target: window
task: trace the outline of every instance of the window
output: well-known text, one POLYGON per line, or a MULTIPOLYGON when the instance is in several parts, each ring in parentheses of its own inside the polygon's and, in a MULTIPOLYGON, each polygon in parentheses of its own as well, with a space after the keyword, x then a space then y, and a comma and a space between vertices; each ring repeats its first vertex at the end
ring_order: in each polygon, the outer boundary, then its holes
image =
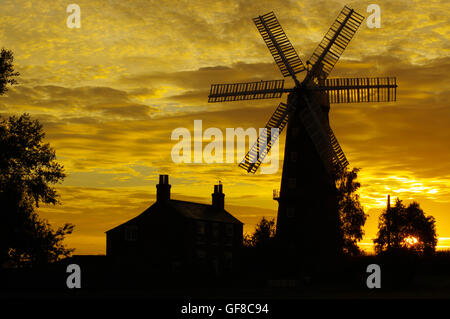
POLYGON ((202 221, 197 221, 195 224, 196 242, 198 245, 202 245, 205 244, 206 236, 205 238, 206 230, 206 223, 202 221))
POLYGON ((203 250, 197 249, 196 252, 196 258, 200 261, 205 261, 206 257, 206 252, 203 250))
POLYGON ((290 152, 290 156, 291 162, 297 162, 298 154, 297 152, 290 152))
POLYGON ((224 252, 224 268, 227 270, 232 270, 233 260, 232 256, 233 257, 231 252, 224 252))
POLYGON ((212 226, 211 230, 212 236, 213 241, 216 241, 219 237, 219 224, 217 223, 213 223, 212 226))
POLYGON ((180 271, 181 267, 181 262, 179 261, 172 261, 171 265, 172 267, 172 271, 176 271, 174 272, 180 271))
POLYGON ((212 259, 212 267, 215 274, 218 274, 219 272, 219 261, 218 256, 214 256, 212 259))
POLYGON ((289 178, 288 181, 288 187, 291 188, 295 188, 296 186, 296 179, 294 178, 289 178))
POLYGON ((288 207, 287 210, 287 217, 289 218, 293 218, 295 215, 295 209, 292 207, 288 207))
POLYGON ((206 234, 205 233, 205 222, 199 221, 197 221, 197 234, 202 235, 206 234))
POLYGON ((131 225, 125 227, 125 240, 128 241, 137 241, 138 237, 138 230, 137 226, 133 225, 131 225))
POLYGON ((232 235, 233 237, 233 225, 231 224, 226 224, 225 227, 225 231, 226 235, 231 237, 232 235))
POLYGON ((225 227, 225 235, 226 235, 224 239, 226 241, 224 241, 226 246, 232 246, 233 242, 233 238, 234 230, 233 224, 226 224, 225 227))

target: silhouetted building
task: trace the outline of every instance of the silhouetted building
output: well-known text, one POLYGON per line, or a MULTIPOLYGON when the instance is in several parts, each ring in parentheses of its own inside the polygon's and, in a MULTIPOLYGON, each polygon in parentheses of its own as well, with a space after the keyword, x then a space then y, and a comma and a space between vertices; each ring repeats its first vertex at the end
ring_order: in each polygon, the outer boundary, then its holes
POLYGON ((218 274, 231 271, 236 265, 236 258, 243 239, 243 224, 224 209, 224 197, 222 184, 214 185, 214 191, 211 205, 171 199, 170 194, 171 185, 168 180, 168 175, 161 175, 157 186, 157 201, 142 213, 136 217, 106 232, 107 236, 107 255, 116 267, 125 266, 141 270, 204 272, 208 271, 218 274))

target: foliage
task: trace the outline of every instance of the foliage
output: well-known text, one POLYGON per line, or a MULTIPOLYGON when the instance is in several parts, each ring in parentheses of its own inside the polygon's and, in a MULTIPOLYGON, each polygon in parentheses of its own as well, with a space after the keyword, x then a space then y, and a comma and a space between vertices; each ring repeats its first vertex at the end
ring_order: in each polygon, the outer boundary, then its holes
POLYGON ((42 141, 45 136, 41 124, 36 120, 32 120, 28 114, 24 114, 19 117, 12 116, 8 119, 4 119, 0 117, 0 188, 4 194, 8 194, 14 197, 14 201, 33 201, 36 206, 39 206, 39 202, 56 204, 57 200, 56 190, 48 185, 54 184, 64 179, 63 166, 55 161, 55 152, 48 143, 44 144, 42 141))
POLYGON ((337 175, 336 182, 338 205, 340 220, 340 227, 342 239, 342 250, 345 254, 354 255, 360 254, 360 250, 356 243, 361 240, 364 234, 363 227, 368 216, 364 211, 360 201, 359 195, 357 192, 361 185, 357 180, 358 167, 351 170, 346 169, 337 175))
POLYGON ((10 248, 8 252, 9 264, 16 266, 37 266, 56 261, 69 256, 75 249, 66 249, 62 243, 66 235, 72 233, 74 226, 70 224, 66 224, 55 231, 51 228, 50 224, 45 220, 40 219, 36 213, 32 212, 26 222, 20 235, 13 248, 10 248))
POLYGON ((0 225, 0 266, 6 262, 16 266, 33 265, 53 261, 60 257, 69 254, 72 250, 67 250, 61 245, 65 235, 72 232, 73 226, 68 223, 54 232, 46 221, 40 220, 34 210, 40 203, 51 204, 58 203, 56 190, 51 185, 62 181, 65 176, 62 165, 56 162, 55 152, 48 143, 43 143, 44 133, 41 124, 36 120, 32 120, 28 114, 24 114, 18 117, 0 118, 0 199, 2 223, 0 225))
POLYGON ((19 72, 14 72, 13 61, 14 59, 12 51, 7 50, 3 48, 0 53, 0 95, 7 91, 7 85, 10 84, 12 85, 18 82, 13 78, 19 75, 19 72))
POLYGON ((267 247, 273 240, 275 236, 276 227, 274 218, 269 220, 264 217, 262 217, 261 221, 257 225, 254 232, 251 236, 247 235, 244 238, 244 246, 248 247, 263 248, 267 247))
POLYGON ((434 217, 425 215, 417 202, 412 203, 406 207, 400 199, 397 199, 395 205, 389 209, 387 209, 380 215, 377 238, 374 241, 375 245, 375 249, 378 254, 387 251, 392 251, 401 249, 405 249, 426 254, 430 254, 434 253, 437 242, 436 230, 434 217))

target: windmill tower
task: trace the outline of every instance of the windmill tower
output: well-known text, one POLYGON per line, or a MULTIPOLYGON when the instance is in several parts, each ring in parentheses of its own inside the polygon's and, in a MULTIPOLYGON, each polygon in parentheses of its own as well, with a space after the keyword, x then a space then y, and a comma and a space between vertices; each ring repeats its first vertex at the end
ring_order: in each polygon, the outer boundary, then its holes
POLYGON ((284 80, 278 80, 229 84, 212 84, 208 102, 217 102, 275 98, 280 98, 284 92, 288 94, 287 103, 280 103, 266 125, 265 129, 239 165, 250 173, 255 173, 273 144, 283 129, 287 126, 284 160, 280 192, 276 199, 279 203, 276 236, 289 251, 293 251, 307 258, 336 255, 339 247, 339 221, 335 182, 335 176, 347 166, 348 162, 329 124, 328 115, 331 103, 387 102, 396 100, 396 78, 339 78, 329 79, 328 76, 365 17, 345 6, 305 66, 301 60, 287 37, 273 12, 254 18, 256 26, 284 77, 291 76, 295 84, 294 88, 284 88, 284 80), (305 78, 300 82, 296 75, 305 72, 305 78))

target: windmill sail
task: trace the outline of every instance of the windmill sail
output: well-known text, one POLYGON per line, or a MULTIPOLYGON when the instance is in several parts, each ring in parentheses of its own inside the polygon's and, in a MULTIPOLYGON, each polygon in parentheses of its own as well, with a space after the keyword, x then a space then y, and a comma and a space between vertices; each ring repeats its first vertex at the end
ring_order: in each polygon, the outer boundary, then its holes
POLYGON ((320 43, 314 52, 309 61, 313 65, 310 72, 311 76, 317 77, 321 73, 327 76, 331 71, 364 19, 363 16, 351 9, 345 6, 320 43))
POLYGON ((337 140, 336 135, 335 137, 334 133, 329 125, 327 125, 326 130, 328 135, 330 139, 331 144, 333 148, 334 154, 333 161, 333 169, 341 170, 345 168, 345 167, 349 165, 349 163, 340 145, 337 140))
POLYGON ((325 80, 324 84, 318 87, 318 89, 327 93, 330 103, 349 103, 372 102, 388 102, 396 100, 396 90, 397 86, 395 77, 386 77, 380 78, 338 78, 325 80))
POLYGON ((307 105, 301 108, 299 112, 300 118, 318 153, 328 172, 331 173, 342 170, 349 164, 331 128, 324 118, 324 114, 317 103, 310 103, 307 97, 304 95, 304 99, 307 105))
POLYGON ((272 145, 278 138, 285 126, 288 120, 288 111, 289 109, 287 105, 281 102, 271 117, 260 135, 239 166, 244 169, 248 172, 254 174, 259 167, 263 161, 265 157, 270 150, 272 145), (279 130, 271 130, 275 128, 279 130))
POLYGON ((295 78, 295 74, 306 70, 304 65, 282 28, 273 12, 271 12, 253 19, 254 22, 257 28, 274 58, 284 77, 291 76, 295 78))
POLYGON ((212 84, 208 102, 219 102, 230 101, 247 100, 262 99, 277 98, 281 97, 283 93, 288 90, 284 90, 284 80, 274 80, 270 81, 263 81, 243 83, 225 84, 212 84))

